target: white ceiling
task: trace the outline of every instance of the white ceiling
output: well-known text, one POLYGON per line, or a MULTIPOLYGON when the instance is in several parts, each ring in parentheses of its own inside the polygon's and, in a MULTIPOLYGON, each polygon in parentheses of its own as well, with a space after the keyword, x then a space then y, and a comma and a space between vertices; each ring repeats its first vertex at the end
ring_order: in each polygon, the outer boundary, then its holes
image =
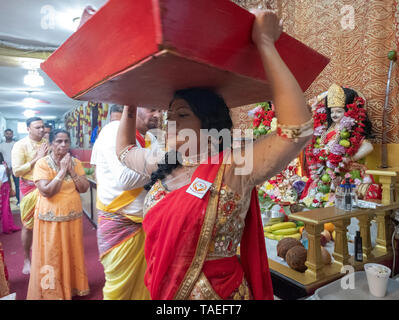
POLYGON ((25 85, 23 79, 27 72, 21 64, 23 58, 29 57, 30 61, 41 62, 34 58, 47 56, 42 52, 51 52, 63 43, 73 32, 73 18, 80 16, 84 9, 88 4, 97 10, 107 2, 106 0, 0 0, 0 113, 7 119, 24 119, 23 113, 27 108, 23 105, 22 100, 30 96, 42 101, 33 109, 38 111, 37 115, 45 119, 49 116, 61 117, 67 111, 81 103, 80 101, 75 101, 66 96, 58 87, 43 71, 39 70, 39 74, 44 78, 45 85, 34 89, 25 85), (67 25, 62 21, 66 21, 70 25, 67 25))

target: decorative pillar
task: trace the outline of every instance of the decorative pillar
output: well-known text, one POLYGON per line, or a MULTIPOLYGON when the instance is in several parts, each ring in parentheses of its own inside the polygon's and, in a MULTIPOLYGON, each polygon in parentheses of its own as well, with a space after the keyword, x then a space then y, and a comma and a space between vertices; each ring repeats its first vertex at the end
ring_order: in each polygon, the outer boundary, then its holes
POLYGON ((392 237, 393 227, 391 224, 391 210, 386 211, 376 211, 377 231, 376 248, 380 251, 387 253, 392 253, 392 248, 391 239, 392 237))
POLYGON ((307 260, 305 264, 308 268, 305 273, 316 279, 322 278, 324 274, 322 269, 324 265, 322 261, 321 252, 321 246, 320 241, 321 233, 324 228, 323 224, 318 225, 305 223, 305 229, 307 233, 308 237, 308 243, 307 260))
POLYGON ((361 234, 362 240, 363 257, 365 261, 369 257, 372 250, 371 239, 370 226, 371 228, 371 220, 374 218, 370 215, 368 214, 364 214, 366 215, 358 216, 357 218, 359 222, 360 236, 361 234))
POLYGON ((342 266, 347 265, 350 257, 348 250, 347 229, 347 228, 350 224, 350 218, 345 218, 347 219, 337 220, 339 221, 334 221, 335 230, 336 234, 335 239, 335 244, 333 256, 336 262, 342 265, 342 266))

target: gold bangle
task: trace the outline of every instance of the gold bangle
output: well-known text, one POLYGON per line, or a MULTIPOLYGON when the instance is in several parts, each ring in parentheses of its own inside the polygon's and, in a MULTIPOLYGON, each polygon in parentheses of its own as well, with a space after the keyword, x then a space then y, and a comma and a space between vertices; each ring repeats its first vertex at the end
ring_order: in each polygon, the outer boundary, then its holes
POLYGON ((278 135, 284 138, 290 139, 297 143, 298 139, 298 138, 305 137, 307 137, 313 135, 313 118, 310 119, 310 120, 302 124, 298 125, 289 125, 277 124, 277 130, 276 130, 278 135))

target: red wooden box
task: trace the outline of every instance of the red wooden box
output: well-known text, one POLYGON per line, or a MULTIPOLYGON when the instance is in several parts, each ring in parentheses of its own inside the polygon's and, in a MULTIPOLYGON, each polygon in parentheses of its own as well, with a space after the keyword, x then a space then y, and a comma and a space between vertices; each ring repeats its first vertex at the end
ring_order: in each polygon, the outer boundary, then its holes
MULTIPOLYGON (((80 100, 165 108, 169 103, 175 90, 195 86, 212 87, 224 97, 228 106, 233 107, 270 100, 270 88, 258 52, 251 39, 251 32, 254 15, 227 0, 110 0, 43 63, 42 68, 69 97, 80 100)), ((328 59, 284 33, 275 44, 280 54, 300 84, 302 89, 306 90, 328 63, 328 59)))

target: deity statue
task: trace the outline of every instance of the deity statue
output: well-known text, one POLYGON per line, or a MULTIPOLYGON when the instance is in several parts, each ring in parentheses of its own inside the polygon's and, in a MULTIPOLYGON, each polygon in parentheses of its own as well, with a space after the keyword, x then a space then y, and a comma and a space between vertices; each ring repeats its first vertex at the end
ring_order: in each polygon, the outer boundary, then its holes
POLYGON ((368 139, 372 138, 371 124, 367 116, 364 96, 352 89, 333 84, 326 93, 320 95, 313 100, 312 108, 314 115, 314 135, 311 143, 306 149, 307 174, 309 178, 301 197, 301 202, 310 208, 334 206, 334 192, 344 178, 350 178, 357 188, 358 197, 362 199, 378 199, 380 195, 372 177, 365 173, 366 167, 363 163, 364 158, 373 151, 373 147, 368 139))

